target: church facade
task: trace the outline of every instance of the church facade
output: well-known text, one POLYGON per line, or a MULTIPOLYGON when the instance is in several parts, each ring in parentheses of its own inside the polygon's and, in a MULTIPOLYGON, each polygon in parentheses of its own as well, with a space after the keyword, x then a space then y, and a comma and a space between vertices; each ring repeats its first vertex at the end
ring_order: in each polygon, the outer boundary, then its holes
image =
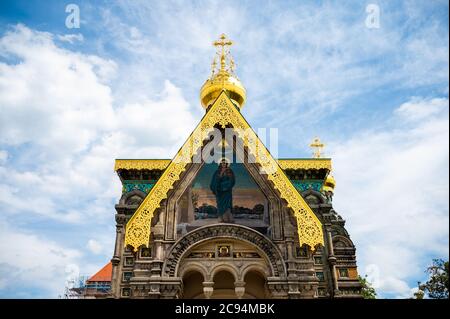
MULTIPOLYGON (((234 73, 234 63, 228 48, 232 43, 223 35, 213 44, 218 48, 217 59, 213 62, 211 76, 202 87, 200 96, 205 115, 173 159, 118 159, 114 165, 123 187, 122 195, 116 207, 116 240, 112 261, 111 296, 117 298, 361 298, 361 288, 358 278, 354 245, 345 228, 345 221, 334 211, 332 202, 335 182, 331 174, 331 159, 322 157, 318 150, 312 158, 296 159, 275 159, 244 118, 240 111, 246 101, 245 88, 234 73)), ((318 149, 323 146, 318 139, 310 145, 318 149)))

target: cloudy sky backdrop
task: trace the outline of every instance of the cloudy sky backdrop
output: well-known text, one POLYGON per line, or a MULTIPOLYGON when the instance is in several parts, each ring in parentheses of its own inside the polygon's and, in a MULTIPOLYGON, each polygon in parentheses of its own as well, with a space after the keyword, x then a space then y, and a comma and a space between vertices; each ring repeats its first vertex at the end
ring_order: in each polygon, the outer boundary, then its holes
POLYGON ((347 227, 356 246, 360 274, 368 274, 382 298, 408 298, 419 281, 427 280, 424 270, 434 257, 448 258, 449 212, 449 118, 448 1, 207 1, 7 1, 0 3, 0 298, 55 298, 63 294, 65 282, 71 274, 91 275, 111 259, 115 237, 114 205, 120 197, 121 187, 113 168, 115 158, 171 158, 204 113, 198 98, 200 88, 207 77, 214 52, 211 43, 223 32, 236 42, 233 51, 239 77, 247 88, 248 102, 242 111, 253 127, 279 128, 279 157, 310 157, 309 141, 316 135, 327 143, 326 155, 332 157, 336 181, 335 208, 347 221, 347 227), (80 6, 81 28, 67 28, 65 7, 70 3, 80 6), (375 3, 380 10, 380 28, 368 28, 366 6, 375 3))

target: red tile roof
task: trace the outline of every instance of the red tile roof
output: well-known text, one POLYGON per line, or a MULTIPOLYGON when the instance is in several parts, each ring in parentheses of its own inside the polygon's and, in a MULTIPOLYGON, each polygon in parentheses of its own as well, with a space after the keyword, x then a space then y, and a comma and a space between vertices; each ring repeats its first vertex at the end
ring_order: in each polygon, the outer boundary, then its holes
POLYGON ((112 264, 110 261, 108 264, 104 266, 104 267, 91 277, 86 281, 88 282, 110 282, 112 279, 112 264))

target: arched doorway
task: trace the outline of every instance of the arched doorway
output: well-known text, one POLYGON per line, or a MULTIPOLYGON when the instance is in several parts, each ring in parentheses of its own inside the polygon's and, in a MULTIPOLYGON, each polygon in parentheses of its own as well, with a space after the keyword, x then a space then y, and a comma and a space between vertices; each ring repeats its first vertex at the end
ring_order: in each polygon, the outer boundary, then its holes
POLYGON ((235 285, 234 284, 235 280, 234 276, 230 272, 225 270, 221 270, 215 274, 213 278, 214 284, 214 289, 211 299, 236 299, 235 289, 235 285))
POLYGON ((183 285, 181 294, 182 298, 269 298, 273 295, 266 288, 268 277, 272 280, 284 280, 286 273, 285 265, 281 254, 276 245, 263 235, 255 230, 241 225, 227 224, 214 224, 199 228, 190 232, 176 242, 166 256, 166 261, 163 266, 163 273, 169 277, 177 277, 183 279, 183 285), (199 272, 202 276, 190 277, 192 271, 199 272), (249 281, 248 293, 245 292, 246 281, 249 281), (250 274, 244 279, 249 271, 257 272, 254 274, 250 274), (190 288, 191 283, 196 288, 190 288))
POLYGON ((253 299, 263 299, 268 297, 268 294, 266 286, 266 280, 264 276, 260 272, 251 270, 247 272, 244 277, 245 287, 245 291, 244 298, 253 299))
POLYGON ((183 275, 183 293, 182 298, 185 299, 201 299, 205 298, 203 291, 203 284, 204 278, 202 274, 200 272, 196 271, 190 271, 183 275))

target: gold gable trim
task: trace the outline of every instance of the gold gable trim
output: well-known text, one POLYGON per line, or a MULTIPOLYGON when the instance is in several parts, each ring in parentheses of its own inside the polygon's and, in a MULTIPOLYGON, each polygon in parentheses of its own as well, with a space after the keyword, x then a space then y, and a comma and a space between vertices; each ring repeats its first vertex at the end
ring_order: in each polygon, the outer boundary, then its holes
MULTIPOLYGON (((167 168, 171 161, 170 159, 116 159, 115 164, 114 170, 117 171, 121 169, 125 169, 129 170, 133 169, 137 170, 141 170, 145 169, 150 170, 163 170, 167 168)), ((310 169, 326 169, 331 170, 332 166, 331 163, 331 159, 278 159, 277 161, 280 166, 283 170, 290 169, 294 170, 301 169, 307 170, 310 169)))
POLYGON ((170 159, 115 159, 115 165, 114 170, 117 171, 121 169, 125 169, 129 170, 133 169, 137 170, 141 170, 145 169, 150 170, 163 170, 167 168, 171 161, 170 159))
POLYGON ((279 159, 278 162, 280 166, 283 170, 289 169, 293 170, 302 169, 306 170, 313 169, 326 169, 331 170, 332 166, 331 165, 331 159, 326 159, 320 158, 322 159, 279 159))
POLYGON ((204 140, 217 124, 223 127, 230 124, 237 130, 238 135, 251 132, 249 138, 245 136, 239 136, 244 140, 244 145, 248 147, 250 152, 257 150, 256 162, 260 164, 262 172, 266 173, 269 180, 273 182, 274 186, 280 193, 281 198, 285 199, 288 205, 293 211, 296 218, 300 245, 306 244, 313 249, 324 242, 323 236, 322 225, 317 217, 292 184, 276 161, 265 147, 259 147, 262 143, 242 115, 223 91, 216 100, 171 162, 126 225, 125 245, 131 245, 136 252, 140 246, 148 247, 151 229, 151 220, 155 211, 159 208, 162 200, 166 198, 169 190, 173 188, 174 183, 179 179, 181 174, 192 160, 192 154, 196 153, 202 145, 204 140))

